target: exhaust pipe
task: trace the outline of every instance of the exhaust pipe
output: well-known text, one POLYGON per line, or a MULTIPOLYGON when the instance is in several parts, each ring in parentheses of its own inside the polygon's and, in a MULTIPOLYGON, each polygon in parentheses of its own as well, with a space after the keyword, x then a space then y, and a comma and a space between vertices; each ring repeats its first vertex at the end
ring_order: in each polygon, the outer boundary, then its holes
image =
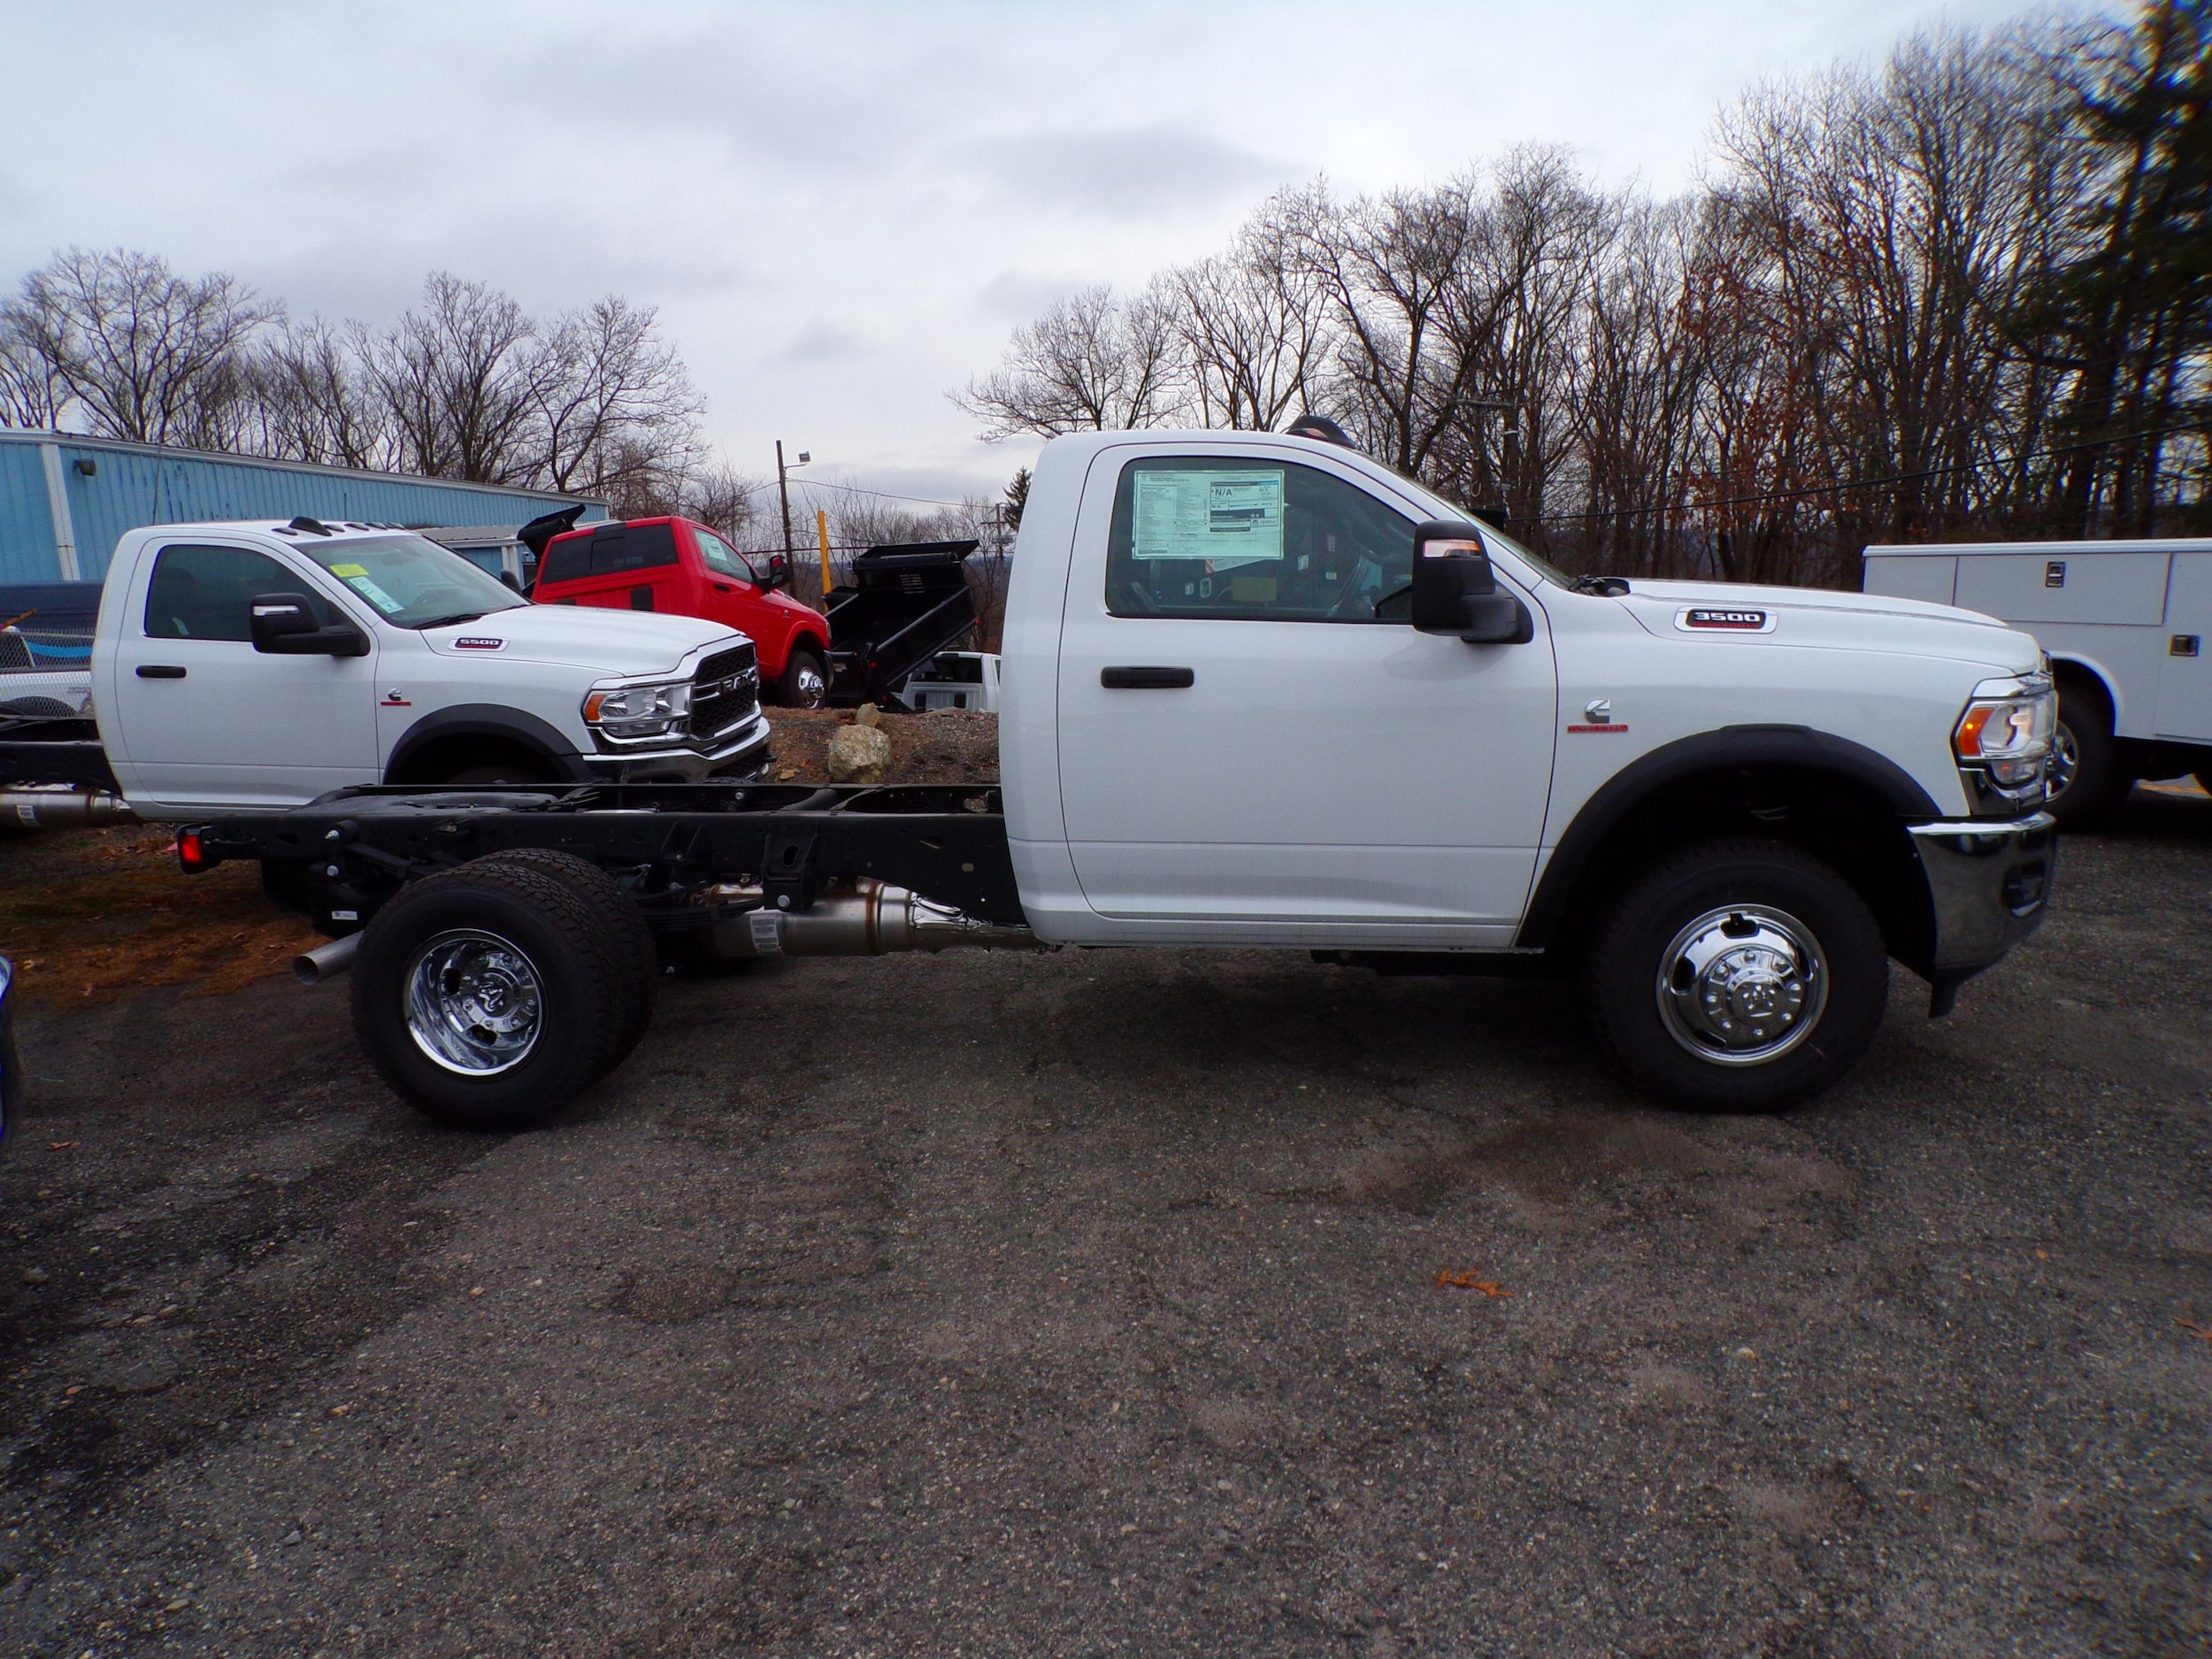
POLYGON ((335 939, 297 956, 293 959, 292 971, 295 978, 304 985, 317 985, 342 975, 352 965, 359 947, 360 934, 355 933, 335 939))
POLYGON ((93 827, 112 825, 134 825, 142 822, 135 811, 119 795, 108 791, 60 786, 0 788, 0 822, 10 822, 24 829, 93 827))
MULTIPOLYGON (((737 958, 811 956, 871 956, 908 951, 934 952, 955 948, 1050 950, 1057 947, 1039 941, 1029 927, 987 923, 901 888, 863 879, 849 887, 833 889, 806 911, 787 912, 760 907, 715 915, 710 930, 715 954, 737 958)), ((759 902, 760 889, 724 887, 712 894, 719 900, 759 902)))

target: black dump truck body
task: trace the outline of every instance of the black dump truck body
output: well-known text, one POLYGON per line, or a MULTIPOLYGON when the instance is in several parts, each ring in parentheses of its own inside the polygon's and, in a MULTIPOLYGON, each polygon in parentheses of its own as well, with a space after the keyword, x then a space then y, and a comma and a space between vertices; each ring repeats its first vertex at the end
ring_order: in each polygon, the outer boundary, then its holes
POLYGON ((826 615, 831 634, 831 703, 853 705, 869 702, 901 709, 906 679, 937 654, 956 645, 978 619, 963 562, 979 544, 973 540, 872 547, 854 560, 854 582, 833 589, 826 615))

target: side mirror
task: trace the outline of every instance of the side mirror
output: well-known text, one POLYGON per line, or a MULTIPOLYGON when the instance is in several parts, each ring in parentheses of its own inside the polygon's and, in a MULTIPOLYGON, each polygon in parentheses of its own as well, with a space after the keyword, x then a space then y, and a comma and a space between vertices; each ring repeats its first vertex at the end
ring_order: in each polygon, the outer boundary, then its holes
POLYGON ((368 654, 368 641, 354 628, 342 622, 326 628, 318 622, 311 600, 296 593, 279 593, 255 596, 249 603, 250 636, 257 651, 266 654, 357 657, 368 654))
POLYGON ((1432 521, 1417 526, 1410 588, 1410 618, 1417 631, 1459 637, 1470 643, 1495 644, 1525 643, 1533 639, 1533 619, 1518 596, 1498 588, 1486 550, 1474 526, 1449 521, 1432 521))
POLYGON ((769 557, 767 580, 760 585, 765 589, 787 588, 791 585, 792 574, 789 562, 781 553, 769 557))

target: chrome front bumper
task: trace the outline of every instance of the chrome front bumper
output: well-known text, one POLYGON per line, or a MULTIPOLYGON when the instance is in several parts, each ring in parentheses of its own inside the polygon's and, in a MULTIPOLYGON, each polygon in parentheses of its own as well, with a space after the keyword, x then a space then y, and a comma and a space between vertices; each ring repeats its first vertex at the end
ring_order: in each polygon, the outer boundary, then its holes
POLYGON ((1928 886, 1933 926, 1928 978, 1955 982, 1994 964, 2039 926, 2047 909, 2055 870, 2055 820, 2046 812, 2011 821, 1946 821, 1908 826, 1928 886))
POLYGON ((727 741, 704 752, 684 747, 640 752, 589 754, 580 758, 593 778, 609 782, 636 781, 696 782, 715 776, 742 775, 766 766, 770 727, 764 713, 757 713, 727 741))

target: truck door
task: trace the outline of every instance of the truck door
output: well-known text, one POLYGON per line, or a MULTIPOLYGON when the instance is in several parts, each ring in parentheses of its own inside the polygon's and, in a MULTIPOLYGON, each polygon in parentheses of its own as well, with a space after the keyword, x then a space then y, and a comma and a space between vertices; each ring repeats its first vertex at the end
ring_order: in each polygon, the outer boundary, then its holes
POLYGON ((702 526, 686 525, 699 562, 699 580, 703 583, 704 599, 695 609, 704 618, 747 634, 755 642, 765 678, 781 672, 790 626, 774 614, 773 607, 764 604, 747 564, 726 541, 702 526))
POLYGON ((2157 733, 2162 737, 2212 743, 2212 551, 2176 551, 2172 557, 2157 704, 2157 733))
POLYGON ((330 599, 324 583, 267 553, 245 547, 196 541, 164 545, 139 565, 115 644, 113 765, 127 798, 158 803, 250 807, 295 805, 338 787, 377 781, 375 631, 330 599), (250 644, 250 600, 270 592, 301 592, 317 602, 324 621, 349 620, 373 642, 371 655, 357 657, 264 655, 250 644))
POLYGON ((1557 682, 1546 617, 1531 597, 1537 637, 1529 645, 1477 647, 1412 631, 1407 598, 1415 520, 1348 469, 1255 453, 1210 455, 1189 444, 1102 450, 1087 483, 1065 605, 1056 710, 1063 807, 1075 871, 1089 906, 1106 916, 1160 922, 1179 937, 1253 930, 1254 924, 1351 924, 1345 941, 1503 944, 1522 913, 1531 884, 1551 772, 1557 682))

